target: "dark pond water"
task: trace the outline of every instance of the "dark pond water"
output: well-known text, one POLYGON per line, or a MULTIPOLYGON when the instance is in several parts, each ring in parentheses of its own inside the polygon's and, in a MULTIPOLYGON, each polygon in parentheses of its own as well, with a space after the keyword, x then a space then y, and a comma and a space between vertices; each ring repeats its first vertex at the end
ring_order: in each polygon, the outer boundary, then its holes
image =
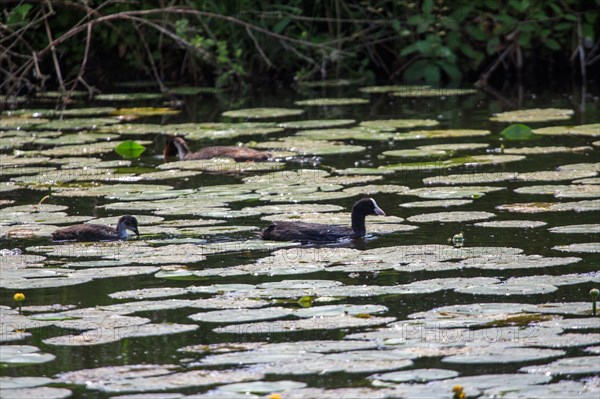
MULTIPOLYGON (((28 122, 21 126, 5 113, 0 123, 2 146, 2 270, 0 289, 4 359, 0 359, 4 387, 22 380, 7 377, 50 377, 36 385, 70 389, 74 397, 105 398, 127 393, 173 392, 178 397, 212 392, 211 397, 236 397, 249 390, 259 397, 289 389, 281 397, 451 397, 452 385, 463 385, 469 395, 496 395, 510 380, 522 396, 577 392, 597 398, 599 368, 596 356, 600 343, 600 322, 591 315, 590 288, 599 287, 599 124, 575 132, 572 127, 600 123, 598 93, 588 94, 582 103, 580 92, 491 93, 482 91, 458 96, 409 97, 365 93, 354 87, 273 91, 232 100, 224 96, 182 97, 176 115, 144 116, 117 124, 96 124, 88 131, 96 144, 130 139, 143 143, 147 151, 127 164, 110 148, 88 156, 85 148, 96 148, 68 129, 28 122), (334 139, 338 131, 321 133, 339 143, 365 147, 356 151, 322 155, 324 140, 288 141, 302 129, 287 128, 265 134, 260 131, 218 140, 216 130, 242 129, 239 124, 183 131, 193 151, 209 145, 250 144, 273 151, 281 162, 258 171, 250 164, 204 164, 202 173, 184 176, 185 164, 173 163, 174 175, 150 181, 137 178, 161 170, 163 145, 174 124, 245 121, 221 116, 222 111, 259 107, 304 109, 303 115, 256 120, 270 128, 287 121, 354 119, 336 130, 359 131, 360 122, 393 119, 435 120, 439 125, 365 130, 356 138, 334 139), (337 224, 337 216, 318 207, 336 204, 343 224, 354 201, 366 196, 372 197, 392 220, 367 218, 368 239, 323 246, 264 247, 255 232, 298 207, 294 219, 337 224), (139 217, 141 239, 119 244, 53 244, 49 236, 54 228, 98 218, 112 226, 123 213, 139 217), (522 116, 507 122, 489 120, 497 112, 536 109, 569 109, 561 121, 544 115, 539 122, 522 116), (383 156, 384 151, 416 149, 423 146, 468 143, 483 145, 421 157, 383 156), (133 370, 107 369, 93 375, 60 374, 74 371, 124 365, 172 365, 172 370, 136 375, 133 370), (39 364, 11 359, 11 345, 30 345, 55 357, 39 364), (367 98, 367 104, 332 106, 297 106, 294 100, 322 98, 367 98), (526 140, 508 141, 499 133, 512 123, 523 123, 535 130, 526 140), (217 310, 243 309, 215 321, 196 320, 188 316, 217 310), (406 202, 466 199, 462 205, 405 207, 406 202), (438 138, 398 139, 406 132, 441 130, 438 138), (326 341, 363 344, 357 348, 318 349, 326 341), (280 306, 282 313, 262 321, 256 310, 280 306), (129 312, 105 306, 152 300, 129 312), (16 315, 13 294, 24 292, 23 316, 16 315), (167 185, 182 192, 169 196, 170 187, 126 188, 128 184, 167 185), (148 133, 129 134, 125 126, 147 124, 148 133), (528 221, 528 225, 488 226, 481 222, 528 221), (286 211, 250 211, 265 205, 286 205, 286 211), (536 134, 535 129, 565 125, 555 134, 536 134), (80 320, 88 325, 74 329, 56 319, 80 320), (448 138, 450 129, 480 129, 478 136, 459 132, 448 138), (385 374, 403 370, 415 370, 415 379, 385 374), (370 133, 396 135, 395 139, 365 140, 370 133), (36 204, 48 193, 43 203, 67 208, 13 207, 36 204), (80 146, 72 153, 51 152, 66 144, 80 146), (465 246, 453 248, 452 237, 462 232, 465 246), (198 299, 228 300, 224 305, 193 303, 198 299), (35 309, 31 306, 72 305, 72 309, 35 309), (191 345, 215 345, 209 350, 178 350, 191 345), (89 195, 99 184, 121 187, 89 195), (294 348, 263 345, 309 341, 294 348), (315 318, 299 317, 299 309, 315 310, 315 318), (503 205, 529 202, 524 212, 503 205), (204 227, 240 227, 232 233, 204 227), (57 144, 51 140, 71 135, 74 140, 57 144), (210 377, 185 373, 210 369, 210 377), (86 166, 63 158, 88 159, 86 166), (141 333, 145 324, 155 326, 152 333, 141 333), (213 173, 241 169, 251 169, 245 173, 213 173), (113 261, 92 267, 82 262, 113 261), (331 306, 330 312, 318 313, 318 306, 331 306), (463 183, 449 185, 456 174, 463 183), (186 331, 170 331, 180 323, 186 331), (532 153, 521 148, 542 147, 532 153), (237 355, 226 362, 222 354, 237 355), (258 381, 274 383, 259 387, 258 381)), ((162 100, 76 104, 69 108, 163 106, 162 100)), ((69 392, 54 389, 42 394, 46 397, 61 397, 69 392)), ((7 398, 24 393, 6 390, 7 398)), ((48 108, 42 102, 26 108, 48 108)))

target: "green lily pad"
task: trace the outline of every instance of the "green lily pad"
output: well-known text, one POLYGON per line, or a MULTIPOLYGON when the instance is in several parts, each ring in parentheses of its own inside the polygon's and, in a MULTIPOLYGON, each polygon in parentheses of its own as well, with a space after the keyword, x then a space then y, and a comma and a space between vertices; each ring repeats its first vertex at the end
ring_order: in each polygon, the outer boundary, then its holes
POLYGON ((262 119, 277 118, 293 116, 304 114, 304 110, 300 109, 272 108, 250 108, 248 109, 242 109, 227 111, 221 114, 222 116, 232 118, 262 119))
POLYGON ((188 317, 195 321, 218 323, 238 323, 250 321, 257 321, 262 320, 277 319, 285 317, 293 312, 289 309, 278 307, 266 307, 268 308, 256 309, 231 309, 200 313, 196 313, 189 316, 188 317))
POLYGON ((309 99, 297 101, 294 102, 295 105, 302 106, 334 106, 355 105, 368 104, 370 100, 361 98, 312 98, 314 99, 309 99))
POLYGON ((443 144, 438 144, 419 146, 416 148, 428 151, 429 150, 451 151, 455 151, 472 150, 481 149, 489 147, 489 144, 485 143, 445 143, 443 144))
POLYGON ((119 120, 114 118, 74 118, 70 119, 54 120, 34 126, 36 129, 47 130, 71 131, 90 130, 95 130, 104 126, 119 123, 119 120))
POLYGON ((450 154, 448 152, 439 150, 432 150, 410 149, 404 150, 393 150, 385 151, 381 154, 385 156, 400 157, 409 158, 420 157, 439 158, 446 157, 450 154))
POLYGON ((541 349, 521 347, 512 347, 504 345, 490 345, 487 347, 479 347, 477 351, 468 353, 449 356, 443 358, 442 362, 448 363, 469 364, 499 364, 514 363, 546 359, 565 356, 565 352, 561 350, 549 349, 541 349))
POLYGON ((454 212, 441 212, 428 214, 424 214, 412 216, 407 219, 408 221, 421 223, 426 222, 439 222, 443 223, 450 222, 462 222, 478 220, 483 220, 495 217, 495 214, 492 213, 479 211, 479 212, 474 211, 466 212, 452 211, 454 212))
POLYGON ((0 392, 4 399, 38 398, 51 399, 63 399, 68 398, 72 396, 72 391, 66 388, 44 387, 23 388, 17 389, 4 389, 4 385, 3 388, 0 392))
POLYGON ((521 124, 513 124, 502 130, 499 135, 503 136, 506 140, 513 141, 523 141, 531 139, 533 135, 531 128, 525 125, 521 124))
POLYGON ((161 93, 111 93, 109 94, 98 94, 94 96, 94 100, 105 101, 135 101, 154 100, 158 100, 164 98, 164 95, 161 93))
POLYGON ((504 220, 502 221, 480 222, 473 225, 481 227, 498 228, 534 228, 544 226, 548 223, 542 221, 520 220, 504 220))
POLYGON ((289 129, 321 129, 328 128, 351 125, 356 123, 356 120, 352 119, 325 119, 323 120, 305 120, 297 121, 283 122, 276 125, 279 127, 289 129))
POLYGON ((126 119, 132 117, 152 116, 163 115, 175 115, 181 113, 181 111, 170 108, 164 107, 133 107, 129 108, 120 108, 115 110, 111 112, 111 115, 115 116, 121 119, 126 119))
POLYGON ((327 155, 353 153, 365 151, 365 146, 349 145, 339 142, 329 142, 325 143, 301 138, 287 138, 277 141, 271 141, 258 143, 255 148, 268 149, 274 149, 287 150, 298 153, 302 155, 327 155))
POLYGON ((600 253, 600 242, 590 242, 588 243, 580 243, 565 245, 558 245, 553 247, 551 249, 566 252, 572 252, 595 253, 600 253))
POLYGON ((548 229, 551 233, 575 234, 596 234, 600 233, 600 224, 581 224, 577 225, 569 225, 553 227, 548 229))
POLYGON ((582 200, 584 201, 564 202, 559 203, 555 202, 539 202, 521 203, 505 204, 496 206, 496 209, 502 210, 506 210, 510 212, 525 213, 531 213, 550 212, 573 211, 580 212, 600 210, 600 200, 582 200))
POLYGON ((511 148, 505 148, 503 151, 504 154, 515 154, 519 155, 538 154, 568 153, 573 152, 582 152, 591 151, 593 147, 583 146, 577 147, 555 146, 548 146, 546 147, 533 147, 511 148))
POLYGON ((15 117, 2 117, 0 120, 0 130, 6 130, 10 129, 23 130, 31 128, 45 123, 49 123, 50 121, 49 119, 37 118, 15 117))
POLYGON ((381 85, 379 86, 371 86, 360 88, 359 91, 371 94, 390 93, 398 91, 414 90, 419 89, 427 89, 431 87, 427 85, 381 85))
POLYGON ((0 348, 0 363, 4 366, 25 365, 46 363, 55 359, 55 355, 48 353, 40 352, 40 349, 34 346, 26 345, 2 345, 0 348))
POLYGON ((543 109, 531 109, 511 111, 499 113, 489 119, 492 121, 499 122, 543 122, 570 119, 574 113, 574 110, 566 109, 547 108, 543 109))
POLYGON ((408 88, 392 92, 391 95, 398 97, 448 97, 464 95, 476 94, 478 90, 474 89, 468 89, 446 88, 429 88, 425 87, 421 88, 409 88, 408 88))
POLYGON ((557 360, 546 365, 539 365, 523 367, 518 371, 529 373, 557 375, 590 374, 596 374, 600 373, 600 366, 598 363, 598 358, 594 356, 579 356, 581 357, 566 358, 557 360))
POLYGON ((460 206, 469 204, 473 202, 473 200, 431 200, 429 201, 425 201, 407 202, 399 204, 400 207, 408 208, 441 207, 460 206))
POLYGON ((426 382, 436 380, 447 379, 456 377, 460 374, 457 371, 444 369, 417 369, 413 370, 399 371, 380 374, 376 374, 366 377, 371 380, 376 380, 372 383, 376 386, 375 381, 404 382, 426 382))
POLYGON ((145 147, 135 141, 127 140, 122 142, 114 148, 115 152, 122 156, 124 158, 129 159, 133 158, 137 158, 145 151, 145 147))
POLYGON ((596 136, 600 136, 600 126, 599 122, 594 124, 589 124, 574 126, 556 126, 534 129, 533 132, 534 134, 545 135, 575 135, 590 136, 594 137, 596 136))
POLYGON ((438 121, 430 119, 390 119, 386 120, 374 120, 364 121, 360 123, 360 126, 367 128, 381 130, 392 130, 408 128, 421 127, 427 127, 439 125, 438 121))

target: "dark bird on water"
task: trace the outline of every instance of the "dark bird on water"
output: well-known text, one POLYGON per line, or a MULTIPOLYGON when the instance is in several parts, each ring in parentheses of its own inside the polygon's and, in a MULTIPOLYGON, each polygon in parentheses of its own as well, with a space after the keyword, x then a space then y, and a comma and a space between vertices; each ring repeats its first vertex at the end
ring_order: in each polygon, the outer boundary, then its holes
POLYGON ((128 240, 128 234, 127 230, 133 231, 139 238, 138 222, 136 218, 130 215, 126 215, 119 218, 116 228, 104 225, 96 224, 78 224, 57 230, 52 233, 53 240, 58 241, 103 241, 128 240))
POLYGON ((274 222, 260 233, 264 240, 287 241, 320 242, 336 241, 342 239, 354 239, 364 237, 366 234, 365 219, 367 215, 380 215, 385 216, 385 212, 378 206, 374 199, 370 198, 363 198, 354 204, 351 214, 352 228, 342 226, 312 223, 298 222, 278 221, 274 222))
POLYGON ((177 155, 180 160, 201 160, 221 157, 232 158, 236 161, 265 161, 270 158, 270 154, 265 152, 246 147, 234 146, 216 146, 206 147, 195 152, 191 152, 186 142, 182 137, 177 136, 168 138, 164 148, 163 154, 165 161, 170 157, 177 155))

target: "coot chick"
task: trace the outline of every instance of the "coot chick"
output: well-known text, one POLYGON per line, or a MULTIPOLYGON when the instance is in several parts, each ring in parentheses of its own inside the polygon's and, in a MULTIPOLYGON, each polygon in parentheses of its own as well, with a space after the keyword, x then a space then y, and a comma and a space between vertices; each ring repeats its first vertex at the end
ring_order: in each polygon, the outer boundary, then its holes
POLYGON ((220 157, 232 158, 236 161, 265 161, 270 158, 270 154, 266 152, 260 151, 245 147, 233 146, 216 146, 206 147, 196 152, 191 152, 186 142, 182 137, 176 136, 177 137, 168 138, 164 148, 163 155, 166 162, 168 157, 178 155, 180 160, 198 160, 215 158, 220 157))
POLYGON ((284 241, 321 242, 335 241, 346 238, 354 239, 366 236, 365 219, 367 215, 380 215, 385 216, 384 211, 378 207, 374 199, 370 198, 365 198, 356 202, 353 207, 351 215, 352 225, 351 229, 343 226, 319 224, 315 223, 295 222, 291 222, 283 221, 275 222, 261 232, 262 238, 267 240, 284 241))
POLYGON ((119 219, 116 228, 104 225, 96 224, 78 224, 54 231, 52 235, 53 240, 58 241, 93 241, 128 240, 128 235, 127 230, 134 232, 139 238, 138 224, 137 219, 130 215, 125 215, 119 219))

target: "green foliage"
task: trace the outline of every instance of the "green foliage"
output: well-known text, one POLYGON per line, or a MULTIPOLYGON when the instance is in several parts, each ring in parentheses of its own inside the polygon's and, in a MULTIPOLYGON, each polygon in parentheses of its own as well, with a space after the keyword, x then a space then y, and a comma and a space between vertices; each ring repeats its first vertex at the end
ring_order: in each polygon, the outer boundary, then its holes
POLYGON ((123 158, 128 159, 137 158, 145 151, 145 147, 135 141, 131 140, 126 140, 121 143, 114 148, 115 152, 123 157, 123 158))
POLYGON ((506 139, 512 141, 524 141, 529 140, 534 137, 533 133, 531 128, 523 124, 512 124, 506 128, 501 131, 500 134, 502 136, 506 139))
POLYGON ((184 80, 189 83, 223 88, 242 85, 258 76, 277 77, 294 76, 296 80, 330 79, 336 77, 356 78, 365 76, 375 70, 388 76, 402 76, 405 81, 435 84, 460 81, 468 74, 481 73, 503 56, 503 66, 516 67, 511 60, 520 59, 525 66, 540 60, 560 59, 566 64, 581 41, 590 49, 600 35, 600 23, 597 10, 600 1, 505 0, 501 2, 482 0, 375 0, 367 2, 344 0, 307 2, 303 0, 276 1, 248 0, 231 1, 207 0, 196 2, 173 0, 161 9, 153 2, 113 2, 89 0, 86 4, 96 12, 90 13, 82 2, 22 3, 7 7, 0 15, 0 23, 7 26, 6 39, 19 36, 20 40, 13 43, 3 71, 19 71, 21 75, 13 78, 20 84, 31 75, 33 52, 37 52, 43 73, 51 74, 55 67, 50 59, 49 42, 42 15, 48 15, 48 23, 54 39, 67 35, 56 47, 63 77, 76 80, 89 43, 88 69, 100 76, 114 80, 114 65, 120 66, 116 78, 127 79, 140 75, 165 80, 184 80), (104 22, 94 24, 91 42, 86 44, 86 29, 81 29, 83 23, 102 17, 104 22), (153 11, 143 15, 130 13, 143 10, 153 11), (80 29, 73 35, 68 34, 75 29, 80 29), (28 62, 27 69, 19 67, 28 62))

